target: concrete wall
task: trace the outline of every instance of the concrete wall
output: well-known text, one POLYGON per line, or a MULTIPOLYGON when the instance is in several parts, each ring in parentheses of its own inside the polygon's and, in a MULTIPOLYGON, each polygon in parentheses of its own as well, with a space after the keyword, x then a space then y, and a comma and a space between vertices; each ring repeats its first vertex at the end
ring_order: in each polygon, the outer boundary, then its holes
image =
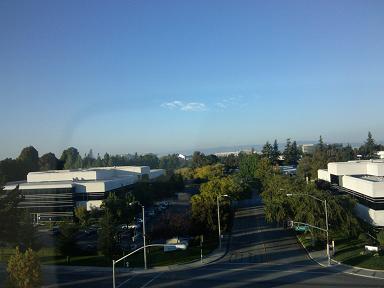
MULTIPOLYGON (((18 185, 20 190, 40 189, 54 189, 67 188, 71 188, 73 187, 72 183, 45 183, 37 184, 23 183, 18 185)), ((12 184, 4 186, 4 190, 12 190, 16 188, 17 184, 12 184)))
POLYGON ((330 174, 339 175, 337 176, 346 175, 363 175, 384 176, 384 162, 380 160, 368 160, 364 161, 360 161, 340 162, 333 162, 328 164, 328 170, 330 174))
POLYGON ((371 197, 384 197, 384 182, 376 182, 363 179, 350 176, 344 176, 342 177, 343 181, 343 187, 360 193, 371 197))
POLYGON ((340 176, 343 175, 356 175, 367 174, 367 163, 365 162, 333 162, 328 164, 328 172, 331 174, 340 176))
POLYGON ((367 166, 367 174, 369 175, 380 176, 384 176, 384 164, 382 163, 378 163, 374 162, 372 163, 368 163, 367 166))
POLYGON ((327 171, 329 170, 323 169, 319 169, 318 172, 318 179, 323 180, 329 182, 331 181, 329 172, 327 171))
POLYGON ((166 174, 164 169, 152 169, 154 170, 150 170, 149 179, 154 179, 158 177, 163 176, 166 174))
POLYGON ((384 210, 377 210, 377 211, 360 204, 356 204, 355 211, 358 216, 365 221, 375 226, 384 226, 384 210))
POLYGON ((126 177, 116 178, 111 180, 107 180, 90 182, 74 182, 75 190, 76 193, 103 192, 106 192, 111 190, 125 186, 131 185, 137 182, 137 177, 133 175, 127 175, 126 177))
POLYGON ((67 181, 71 181, 75 178, 78 178, 80 180, 95 180, 97 179, 97 175, 96 171, 88 170, 72 170, 74 171, 68 170, 52 170, 54 171, 38 172, 32 172, 28 173, 27 178, 27 182, 33 183, 34 182, 44 182, 67 181))

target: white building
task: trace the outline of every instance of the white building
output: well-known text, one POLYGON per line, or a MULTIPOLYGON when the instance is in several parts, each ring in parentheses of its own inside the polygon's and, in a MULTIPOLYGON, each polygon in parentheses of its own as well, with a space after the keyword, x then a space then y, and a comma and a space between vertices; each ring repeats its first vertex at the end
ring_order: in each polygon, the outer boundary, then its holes
POLYGON ((312 154, 314 153, 316 149, 316 145, 314 144, 303 144, 301 147, 303 155, 304 154, 312 154))
POLYGON ((356 208, 357 215, 374 226, 384 226, 384 160, 379 159, 377 160, 371 160, 328 163, 328 169, 322 169, 318 170, 318 178, 331 183, 332 187, 340 192, 349 194, 358 200, 359 203, 356 208))
POLYGON ((66 170, 55 170, 40 172, 32 172, 28 173, 26 181, 22 181, 7 183, 3 190, 10 190, 15 189, 18 185, 26 199, 21 203, 21 207, 29 209, 32 214, 47 220, 51 220, 62 217, 72 217, 75 206, 85 206, 89 211, 92 207, 99 208, 103 200, 109 192, 122 190, 121 188, 128 188, 137 182, 142 179, 151 180, 166 174, 164 169, 156 169, 152 170, 147 166, 119 166, 117 167, 102 167, 86 169, 66 170))

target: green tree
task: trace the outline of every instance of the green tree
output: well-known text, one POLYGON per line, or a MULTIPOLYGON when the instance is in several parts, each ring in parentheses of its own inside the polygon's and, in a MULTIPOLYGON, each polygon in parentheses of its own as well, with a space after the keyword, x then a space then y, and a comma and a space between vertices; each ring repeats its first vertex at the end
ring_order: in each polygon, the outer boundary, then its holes
POLYGON ((384 246, 384 230, 380 230, 380 231, 377 235, 377 240, 381 246, 384 246))
POLYGON ((273 146, 267 141, 265 145, 263 146, 262 151, 262 157, 267 159, 271 161, 272 162, 274 161, 273 156, 274 158, 273 151, 273 146))
POLYGON ((377 152, 379 147, 376 144, 371 132, 368 132, 368 136, 366 142, 359 148, 359 152, 364 158, 365 159, 372 159, 377 158, 377 156, 376 152, 377 152))
POLYGON ((14 190, 0 190, 1 195, 0 200, 0 240, 6 242, 13 243, 17 243, 20 231, 21 209, 18 208, 20 203, 24 198, 17 186, 14 190))
POLYGON ((209 164, 207 159, 204 153, 202 153, 199 151, 195 151, 192 156, 192 167, 195 168, 204 166, 209 164))
POLYGON ((39 169, 40 171, 55 170, 59 168, 59 161, 53 153, 47 153, 40 157, 39 162, 39 169))
POLYGON ((71 147, 62 152, 60 159, 64 164, 64 169, 70 169, 77 168, 81 168, 81 157, 78 150, 76 148, 72 147, 71 147))
POLYGON ((239 157, 239 173, 242 179, 243 179, 248 182, 254 181, 257 178, 256 173, 258 167, 259 157, 257 154, 253 154, 249 155, 245 154, 240 154, 239 157))
POLYGON ((208 165, 200 167, 195 169, 194 178, 204 179, 205 180, 209 180, 217 178, 220 178, 224 176, 224 165, 220 164, 215 164, 217 165, 208 165))
POLYGON ((90 213, 85 206, 79 206, 75 208, 75 215, 78 220, 81 227, 86 227, 89 225, 90 217, 90 213))
POLYGON ((15 254, 11 256, 8 262, 7 269, 9 280, 9 284, 14 287, 23 288, 31 288, 40 287, 42 283, 42 276, 40 263, 38 255, 31 249, 27 249, 24 253, 20 251, 18 247, 16 247, 15 254))
POLYGON ((109 209, 105 209, 103 216, 100 218, 99 223, 101 228, 101 232, 99 234, 99 248, 103 255, 112 261, 114 255, 117 254, 118 250, 117 233, 116 227, 117 223, 109 209))
POLYGON ((39 169, 39 160, 38 151, 32 146, 28 146, 30 147, 23 148, 17 160, 21 162, 25 172, 25 176, 28 172, 34 171, 38 171, 39 169))
POLYGON ((63 222, 60 226, 60 233, 57 239, 56 246, 57 251, 62 255, 66 257, 67 257, 67 261, 69 264, 70 260, 70 257, 75 256, 78 252, 79 250, 77 244, 77 235, 79 231, 79 227, 76 224, 67 222, 63 222))
POLYGON ((278 145, 277 140, 275 139, 272 149, 272 161, 271 161, 273 165, 277 165, 278 164, 279 156, 280 158, 280 153, 278 145))

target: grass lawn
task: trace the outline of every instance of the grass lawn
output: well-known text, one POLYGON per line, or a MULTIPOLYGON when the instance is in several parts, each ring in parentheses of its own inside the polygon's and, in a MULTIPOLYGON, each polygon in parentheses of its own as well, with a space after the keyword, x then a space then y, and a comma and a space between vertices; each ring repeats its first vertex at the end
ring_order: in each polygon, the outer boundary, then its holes
POLYGON ((384 270, 384 256, 380 256, 374 253, 366 253, 364 248, 365 242, 358 240, 337 240, 336 243, 336 254, 333 258, 338 261, 348 265, 364 268, 378 270, 384 270))
MULTIPOLYGON (((336 254, 331 258, 337 261, 341 262, 347 265, 369 269, 380 270, 384 270, 384 257, 374 253, 366 253, 364 247, 366 244, 365 242, 357 239, 336 239, 335 242, 336 250, 336 254)), ((302 234, 298 234, 297 236, 303 244, 309 251, 314 250, 325 249, 324 245, 316 245, 314 248, 312 245, 312 241, 309 235, 302 234)))
MULTIPOLYGON (((162 266, 185 263, 200 259, 200 246, 190 246, 188 249, 169 252, 163 252, 163 247, 152 247, 148 248, 149 252, 147 258, 149 266, 162 266)), ((70 264, 67 263, 67 258, 56 254, 55 250, 52 248, 44 248, 38 251, 40 258, 41 264, 56 265, 92 266, 111 266, 111 261, 110 261, 102 255, 94 255, 76 256, 70 258, 70 264)), ((139 251, 126 259, 130 267, 143 267, 143 251, 139 251)), ((7 262, 10 256, 14 253, 14 249, 8 248, 0 248, 0 262, 7 262)), ((206 241, 203 246, 203 255, 206 255, 212 252, 218 245, 217 241, 206 241)), ((118 266, 122 267, 126 264, 122 262, 118 263, 118 266)))

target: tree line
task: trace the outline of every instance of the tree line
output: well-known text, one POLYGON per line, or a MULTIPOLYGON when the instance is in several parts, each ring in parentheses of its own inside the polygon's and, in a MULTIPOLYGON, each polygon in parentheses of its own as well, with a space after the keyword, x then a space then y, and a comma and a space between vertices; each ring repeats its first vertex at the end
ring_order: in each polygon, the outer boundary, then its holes
POLYGON ((340 162, 361 159, 374 159, 378 158, 377 151, 384 151, 384 145, 377 144, 372 135, 370 131, 364 144, 357 148, 353 148, 349 144, 345 146, 341 144, 325 144, 321 135, 318 142, 315 146, 314 153, 303 155, 298 163, 297 174, 302 178, 317 179, 317 171, 320 169, 326 169, 329 162, 340 162))
POLYGON ((159 157, 152 153, 141 155, 137 154, 117 155, 110 155, 106 152, 102 158, 99 154, 95 157, 93 154, 92 149, 82 158, 77 148, 70 147, 62 152, 61 157, 57 158, 54 153, 47 153, 39 157, 39 152, 32 146, 22 148, 21 154, 15 159, 9 158, 0 161, 0 186, 8 182, 24 180, 29 172, 53 170, 71 169, 116 166, 149 166, 153 169, 161 168, 170 171, 187 165, 186 161, 178 157, 178 154, 171 154, 159 157))

